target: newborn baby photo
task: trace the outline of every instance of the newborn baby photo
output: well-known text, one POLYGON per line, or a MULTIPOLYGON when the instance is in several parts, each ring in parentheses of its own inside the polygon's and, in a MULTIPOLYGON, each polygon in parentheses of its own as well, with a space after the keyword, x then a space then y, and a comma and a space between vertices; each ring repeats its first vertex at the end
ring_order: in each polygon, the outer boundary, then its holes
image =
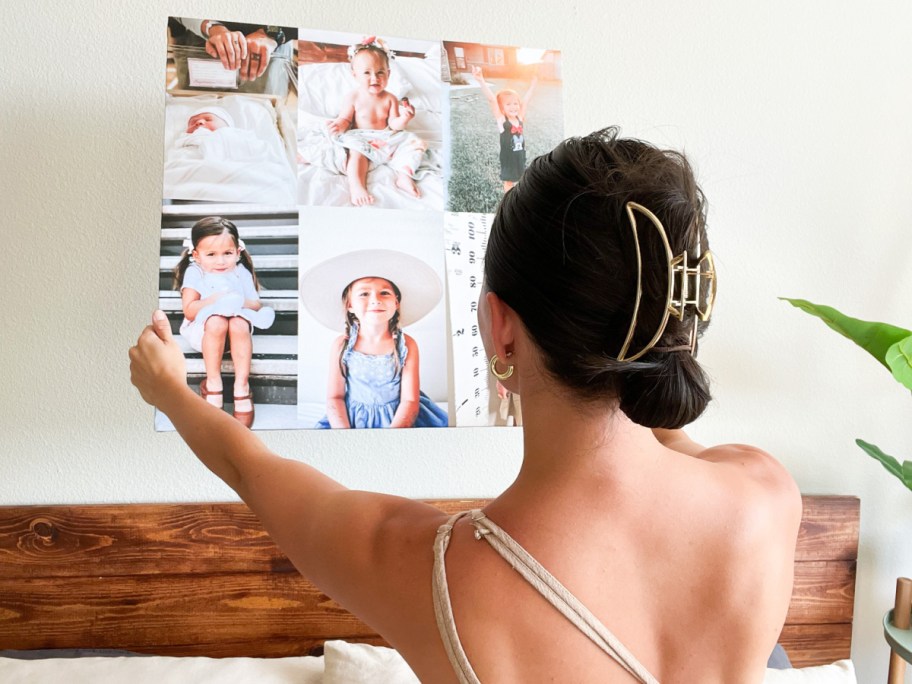
POLYGON ((164 199, 246 202, 265 204, 294 204, 294 176, 290 153, 293 143, 293 122, 286 121, 287 115, 269 99, 242 95, 204 95, 187 97, 169 96, 166 105, 164 183, 164 199))

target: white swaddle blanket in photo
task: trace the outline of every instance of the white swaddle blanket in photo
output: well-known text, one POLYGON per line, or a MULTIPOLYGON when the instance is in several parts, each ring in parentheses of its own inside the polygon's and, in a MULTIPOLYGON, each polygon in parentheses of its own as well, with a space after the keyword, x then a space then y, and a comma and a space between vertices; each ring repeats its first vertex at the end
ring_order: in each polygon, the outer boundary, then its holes
POLYGON ((283 163, 285 160, 281 150, 269 145, 264 146, 254 132, 242 129, 224 127, 213 131, 202 127, 189 134, 185 133, 177 139, 175 152, 171 159, 198 159, 212 162, 231 161, 254 163, 259 162, 283 163))
POLYGON ((295 202, 295 179, 293 165, 286 152, 286 144, 279 131, 276 111, 269 100, 242 95, 170 97, 166 105, 165 160, 164 169, 164 198, 227 202, 253 202, 267 204, 289 204, 295 202), (233 125, 220 128, 215 131, 199 130, 191 134, 186 133, 188 119, 198 109, 214 104, 230 113, 233 125))

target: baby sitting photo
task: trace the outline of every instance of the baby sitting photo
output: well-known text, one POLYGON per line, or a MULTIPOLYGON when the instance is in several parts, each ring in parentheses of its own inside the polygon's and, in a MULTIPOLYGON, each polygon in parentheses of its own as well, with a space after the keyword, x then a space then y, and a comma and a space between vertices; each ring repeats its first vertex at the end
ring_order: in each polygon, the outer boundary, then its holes
POLYGON ((300 49, 298 162, 299 166, 299 201, 303 204, 331 206, 374 206, 388 208, 442 209, 442 127, 440 107, 439 48, 425 42, 398 40, 394 45, 379 37, 314 32, 300 49))
POLYGON ((352 74, 358 86, 343 98, 340 114, 327 124, 329 132, 348 152, 346 167, 352 205, 373 204, 374 198, 367 190, 366 179, 369 162, 389 165, 396 173, 395 187, 415 197, 421 197, 413 177, 427 146, 417 136, 404 130, 415 115, 415 109, 405 97, 401 101, 386 90, 389 80, 392 52, 381 39, 371 36, 348 48, 352 74))

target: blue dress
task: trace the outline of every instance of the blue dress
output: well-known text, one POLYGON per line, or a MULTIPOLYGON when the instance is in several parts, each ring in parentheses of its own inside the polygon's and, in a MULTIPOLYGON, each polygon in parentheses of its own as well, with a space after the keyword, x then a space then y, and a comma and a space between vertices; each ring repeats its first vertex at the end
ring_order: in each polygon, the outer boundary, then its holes
MULTIPOLYGON (((384 355, 370 355, 354 350, 358 335, 358 326, 353 324, 350 336, 342 355, 342 361, 347 369, 345 403, 351 428, 385 428, 390 426, 400 402, 401 386, 401 370, 407 362, 408 351, 404 334, 400 333, 397 342, 401 367, 397 369, 395 355, 391 353, 384 355)), ((448 427, 448 414, 421 391, 419 397, 419 412, 412 427, 448 427)), ((331 428, 328 419, 324 417, 314 427, 322 429, 331 428)))

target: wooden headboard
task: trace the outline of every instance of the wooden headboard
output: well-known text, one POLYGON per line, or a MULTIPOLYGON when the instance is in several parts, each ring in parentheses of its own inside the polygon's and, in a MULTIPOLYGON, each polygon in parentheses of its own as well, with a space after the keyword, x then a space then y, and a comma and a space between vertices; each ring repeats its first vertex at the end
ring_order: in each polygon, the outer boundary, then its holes
MULTIPOLYGON (((327 638, 383 644, 374 632, 302 578, 273 543, 244 503, 100 505, 0 507, 0 649, 112 648, 166 655, 249 656, 282 656, 314 653, 327 638)), ((780 640, 796 667, 825 663, 850 656, 860 503, 855 497, 805 496, 803 517, 797 548, 794 594, 780 640)), ((430 501, 447 513, 485 505, 485 500, 430 501)))

